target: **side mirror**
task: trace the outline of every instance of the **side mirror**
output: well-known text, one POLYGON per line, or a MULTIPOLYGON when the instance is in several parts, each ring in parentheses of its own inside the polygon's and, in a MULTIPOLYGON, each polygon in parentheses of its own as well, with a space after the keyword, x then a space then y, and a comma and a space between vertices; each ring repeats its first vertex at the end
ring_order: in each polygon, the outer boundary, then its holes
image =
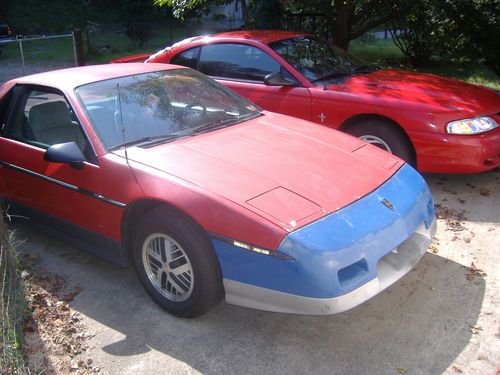
POLYGON ((281 73, 277 72, 272 72, 265 76, 264 81, 265 85, 272 86, 296 86, 296 83, 291 80, 284 77, 281 73))
POLYGON ((82 168, 84 164, 85 158, 82 152, 75 142, 67 142, 53 145, 48 148, 44 155, 44 160, 51 162, 55 162, 69 164, 74 167, 78 169, 82 168))

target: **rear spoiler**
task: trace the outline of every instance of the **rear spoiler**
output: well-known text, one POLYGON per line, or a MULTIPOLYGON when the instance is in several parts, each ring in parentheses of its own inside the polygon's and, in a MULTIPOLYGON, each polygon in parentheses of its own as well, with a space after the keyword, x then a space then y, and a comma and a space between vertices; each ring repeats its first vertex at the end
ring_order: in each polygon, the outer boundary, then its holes
POLYGON ((140 55, 136 55, 124 57, 112 60, 110 63, 130 63, 145 62, 150 56, 150 54, 138 54, 140 55))
POLYGON ((110 63, 128 63, 147 62, 151 58, 153 58, 166 52, 173 48, 178 46, 189 42, 195 39, 202 38, 202 36, 197 36, 193 37, 187 38, 170 46, 164 48, 151 55, 149 54, 140 54, 127 57, 120 58, 110 61, 110 63))

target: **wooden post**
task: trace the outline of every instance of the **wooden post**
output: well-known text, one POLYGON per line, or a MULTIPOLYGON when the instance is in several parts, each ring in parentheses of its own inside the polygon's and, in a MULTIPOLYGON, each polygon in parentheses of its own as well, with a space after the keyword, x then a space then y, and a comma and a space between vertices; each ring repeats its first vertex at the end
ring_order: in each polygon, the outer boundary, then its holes
POLYGON ((85 64, 84 52, 83 43, 83 39, 81 30, 77 29, 76 28, 73 32, 74 47, 75 53, 75 57, 76 65, 79 66, 84 66, 85 64))

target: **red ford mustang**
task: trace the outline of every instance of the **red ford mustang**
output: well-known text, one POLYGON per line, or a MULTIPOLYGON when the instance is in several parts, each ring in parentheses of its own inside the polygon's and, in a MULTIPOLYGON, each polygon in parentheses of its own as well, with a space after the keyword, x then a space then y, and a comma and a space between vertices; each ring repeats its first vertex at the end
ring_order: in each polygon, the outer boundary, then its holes
MULTIPOLYGON (((368 65, 308 34, 279 31, 240 31, 186 39, 149 57, 146 61, 185 65, 196 69, 217 80, 265 109, 302 118, 342 130, 393 153, 413 164, 422 172, 471 173, 490 170, 500 165, 500 95, 489 89, 433 75, 396 70, 380 70, 368 65)), ((146 55, 114 61, 145 60, 146 55)))
POLYGON ((109 260, 125 265, 131 260, 144 287, 158 304, 171 313, 183 316, 198 316, 225 297, 228 303, 265 310, 306 314, 330 314, 351 308, 372 297, 407 273, 425 252, 436 230, 433 202, 427 185, 414 169, 396 157, 345 134, 284 115, 267 112, 192 69, 161 64, 128 64, 76 68, 39 74, 10 81, 0 87, 0 196, 6 200, 9 207, 50 233, 109 260))

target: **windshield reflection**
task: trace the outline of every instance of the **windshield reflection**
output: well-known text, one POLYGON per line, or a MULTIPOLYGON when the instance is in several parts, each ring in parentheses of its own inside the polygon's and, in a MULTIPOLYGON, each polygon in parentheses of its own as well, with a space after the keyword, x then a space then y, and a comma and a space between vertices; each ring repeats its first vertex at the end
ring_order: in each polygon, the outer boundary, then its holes
POLYGON ((319 82, 323 84, 327 81, 353 75, 362 74, 374 71, 376 68, 368 65, 338 48, 312 36, 300 36, 271 43, 270 47, 279 54, 299 72, 306 78, 313 83, 319 82))
POLYGON ((191 69, 176 69, 116 78, 85 85, 77 88, 76 93, 98 135, 106 148, 111 149, 133 145, 147 146, 191 136, 218 128, 232 125, 259 115, 259 108, 203 75, 191 69))

